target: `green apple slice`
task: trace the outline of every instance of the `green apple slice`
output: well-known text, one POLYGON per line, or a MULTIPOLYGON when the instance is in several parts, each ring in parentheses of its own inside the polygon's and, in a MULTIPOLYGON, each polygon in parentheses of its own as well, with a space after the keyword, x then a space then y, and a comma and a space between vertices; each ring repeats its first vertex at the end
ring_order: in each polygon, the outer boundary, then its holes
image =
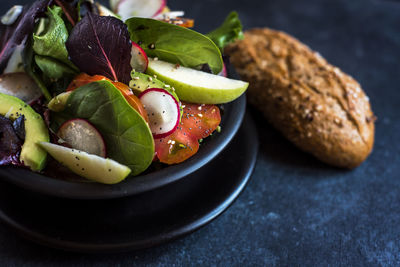
POLYGON ((81 151, 46 142, 39 142, 40 146, 44 149, 54 158, 73 172, 90 180, 105 184, 115 184, 121 182, 129 175, 131 171, 128 167, 113 160, 104 158, 81 151))
POLYGON ((159 60, 149 59, 149 64, 146 73, 154 75, 159 79, 173 87, 180 100, 201 104, 220 104, 230 102, 241 96, 246 90, 249 84, 243 81, 231 79, 197 70, 176 65, 159 60))

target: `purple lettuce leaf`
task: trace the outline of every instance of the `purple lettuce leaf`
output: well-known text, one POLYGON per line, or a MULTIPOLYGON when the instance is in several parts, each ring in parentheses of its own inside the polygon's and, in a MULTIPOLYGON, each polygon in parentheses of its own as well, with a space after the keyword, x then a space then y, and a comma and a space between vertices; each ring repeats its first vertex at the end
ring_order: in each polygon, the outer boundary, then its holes
POLYGON ((11 25, 5 25, 0 22, 0 73, 2 73, 6 67, 9 60, 17 45, 20 45, 27 37, 33 33, 36 18, 43 15, 47 9, 47 6, 50 4, 51 0, 39 0, 28 6, 24 6, 23 10, 21 14, 15 22, 11 25))
POLYGON ((19 161, 19 157, 23 143, 23 142, 18 136, 15 131, 13 127, 13 122, 10 120, 0 115, 0 165, 8 165, 12 164, 17 165, 21 165, 21 162, 19 161))
POLYGON ((131 42, 129 33, 126 25, 119 19, 112 17, 103 17, 89 13, 73 28, 66 45, 71 60, 81 71, 91 75, 102 75, 114 81, 118 81, 123 83, 128 84, 131 78, 130 77, 131 68, 130 64, 131 52, 131 42))

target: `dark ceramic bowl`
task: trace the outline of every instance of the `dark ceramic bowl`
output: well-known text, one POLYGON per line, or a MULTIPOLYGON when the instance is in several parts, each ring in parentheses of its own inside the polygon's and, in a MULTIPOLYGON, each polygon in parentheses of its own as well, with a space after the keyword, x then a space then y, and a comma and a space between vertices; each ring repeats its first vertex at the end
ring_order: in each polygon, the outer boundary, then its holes
POLYGON ((222 131, 207 138, 200 148, 197 154, 188 160, 180 164, 170 166, 138 176, 128 178, 124 181, 115 185, 102 185, 104 184, 71 181, 52 178, 24 169, 12 167, 0 167, 0 179, 18 186, 33 192, 49 196, 74 199, 108 199, 125 197, 147 192, 167 185, 175 182, 185 177, 194 172, 209 162, 214 158, 223 150, 236 134, 242 122, 245 113, 246 105, 246 98, 243 94, 241 97, 233 102, 224 105, 221 125, 222 131))

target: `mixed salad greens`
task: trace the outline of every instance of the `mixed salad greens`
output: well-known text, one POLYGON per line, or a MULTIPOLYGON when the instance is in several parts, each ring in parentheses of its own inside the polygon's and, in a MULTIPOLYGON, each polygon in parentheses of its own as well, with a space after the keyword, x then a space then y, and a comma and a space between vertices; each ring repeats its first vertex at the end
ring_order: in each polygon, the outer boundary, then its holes
POLYGON ((178 164, 196 154, 203 139, 220 130, 221 114, 218 105, 235 100, 244 93, 249 84, 227 78, 225 63, 222 54, 226 45, 242 37, 242 26, 236 12, 232 12, 220 27, 205 35, 189 29, 194 26, 194 20, 183 18, 184 11, 170 11, 165 0, 114 0, 110 2, 111 10, 90 0, 38 0, 30 5, 13 7, 0 20, 0 165, 11 165, 23 166, 39 172, 45 170, 48 153, 57 162, 76 174, 93 181, 108 184, 118 183, 127 177, 138 175, 146 170, 155 162, 166 164, 178 164))

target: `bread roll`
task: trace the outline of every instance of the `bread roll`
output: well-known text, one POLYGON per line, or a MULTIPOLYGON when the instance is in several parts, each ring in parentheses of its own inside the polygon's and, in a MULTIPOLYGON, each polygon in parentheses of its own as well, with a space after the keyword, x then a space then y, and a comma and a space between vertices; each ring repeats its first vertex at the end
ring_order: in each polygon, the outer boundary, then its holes
POLYGON ((301 149, 312 154, 322 161, 335 166, 347 168, 354 168, 363 162, 372 151, 374 140, 374 125, 375 117, 372 111, 368 98, 356 81, 336 67, 331 65, 317 53, 312 51, 298 40, 284 33, 265 28, 248 30, 245 34, 245 38, 227 47, 225 52, 230 58, 241 78, 249 82, 248 96, 249 102, 258 108, 270 122, 287 138, 301 149))

